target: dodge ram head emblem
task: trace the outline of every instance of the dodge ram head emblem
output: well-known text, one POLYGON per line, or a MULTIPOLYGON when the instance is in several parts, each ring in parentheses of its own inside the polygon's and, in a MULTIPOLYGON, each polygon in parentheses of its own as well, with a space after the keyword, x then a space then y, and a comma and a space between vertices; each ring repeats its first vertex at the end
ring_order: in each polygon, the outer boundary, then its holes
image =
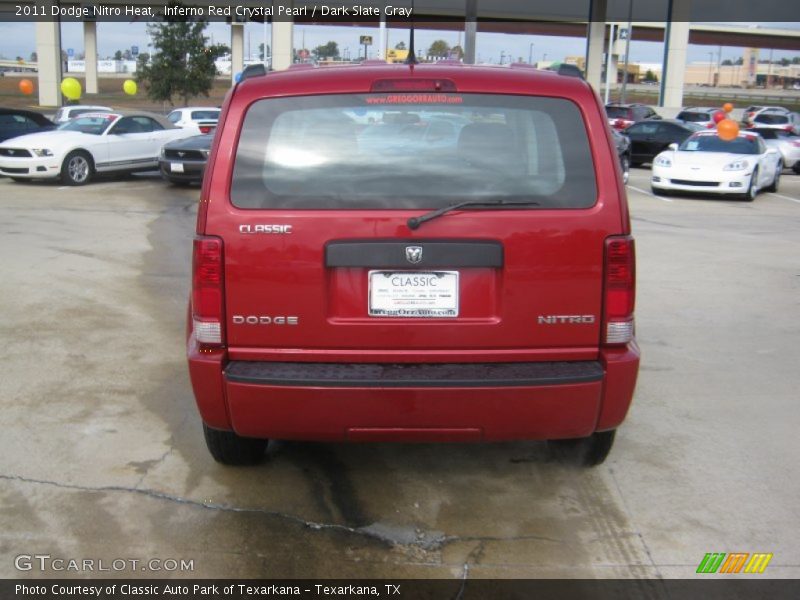
POLYGON ((423 253, 423 248, 420 246, 407 246, 405 249, 406 258, 409 263, 413 264, 417 264, 421 262, 423 253))

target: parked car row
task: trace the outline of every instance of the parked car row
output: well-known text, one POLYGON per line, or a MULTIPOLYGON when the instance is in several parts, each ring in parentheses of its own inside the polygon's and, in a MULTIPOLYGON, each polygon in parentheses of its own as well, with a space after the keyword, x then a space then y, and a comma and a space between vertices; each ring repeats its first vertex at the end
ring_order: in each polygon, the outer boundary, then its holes
MULTIPOLYGON (((679 112, 675 119, 665 119, 641 109, 645 105, 612 103, 606 106, 608 120, 614 134, 622 169, 625 173, 629 167, 653 162, 658 155, 669 150, 673 144, 680 145, 698 131, 710 131, 715 134, 716 122, 713 116, 721 109, 712 107, 688 107, 679 112), (622 150, 617 133, 629 139, 629 144, 622 150), (618 127, 627 123, 623 128, 618 127)), ((744 109, 743 130, 749 134, 759 134, 767 149, 775 149, 780 157, 780 166, 800 173, 800 116, 782 107, 770 106, 751 106, 744 109)))
POLYGON ((16 180, 59 179, 67 185, 84 185, 101 173, 133 172, 160 169, 165 178, 177 184, 201 180, 211 141, 209 133, 216 126, 220 110, 213 108, 190 108, 174 110, 167 118, 141 111, 115 111, 107 107, 91 107, 83 105, 73 105, 59 110, 55 116, 56 124, 37 112, 14 109, 0 109, 0 174, 16 180), (166 143, 187 140, 187 146, 163 148, 166 143), (195 135, 202 130, 207 135, 195 135))

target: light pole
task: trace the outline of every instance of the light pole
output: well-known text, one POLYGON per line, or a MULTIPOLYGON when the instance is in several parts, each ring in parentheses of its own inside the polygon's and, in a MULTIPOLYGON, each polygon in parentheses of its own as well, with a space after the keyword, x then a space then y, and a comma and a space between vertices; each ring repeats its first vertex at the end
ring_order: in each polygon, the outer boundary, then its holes
POLYGON ((713 85, 712 71, 713 57, 714 52, 708 52, 709 56, 709 86, 713 85))
POLYGON ((532 64, 533 51, 535 43, 530 43, 529 46, 529 57, 528 64, 532 64))

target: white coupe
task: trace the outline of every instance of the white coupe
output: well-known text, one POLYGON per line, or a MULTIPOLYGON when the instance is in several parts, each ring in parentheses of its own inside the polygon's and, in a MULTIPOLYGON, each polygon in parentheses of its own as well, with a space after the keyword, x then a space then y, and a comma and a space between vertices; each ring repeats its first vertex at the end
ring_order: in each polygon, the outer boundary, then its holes
POLYGON ((162 117, 147 113, 130 113, 114 112, 85 114, 70 120, 55 130, 16 137, 0 144, 0 175, 7 175, 16 181, 36 179, 59 179, 67 185, 82 185, 88 183, 96 173, 115 172, 130 172, 157 169, 161 148, 166 142, 194 135, 192 130, 177 128, 162 117))
POLYGON ((722 140, 714 130, 694 133, 679 146, 671 144, 669 149, 657 155, 653 162, 651 182, 653 194, 663 194, 673 191, 734 195, 751 202, 760 190, 777 191, 781 172, 783 167, 781 155, 776 149, 767 148, 761 136, 750 133, 741 133, 731 141, 722 140))

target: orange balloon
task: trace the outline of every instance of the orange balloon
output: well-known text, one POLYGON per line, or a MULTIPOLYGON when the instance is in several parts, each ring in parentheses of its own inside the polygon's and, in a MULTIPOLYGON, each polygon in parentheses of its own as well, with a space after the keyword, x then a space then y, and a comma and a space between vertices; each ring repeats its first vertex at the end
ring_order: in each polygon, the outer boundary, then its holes
POLYGON ((733 109, 734 107, 732 103, 726 103, 723 105, 723 109, 726 113, 730 113, 733 109))
POLYGON ((726 118, 717 125, 717 131, 719 138, 725 141, 732 141, 739 135, 739 126, 737 122, 726 118))
POLYGON ((34 89, 34 85, 30 80, 26 79, 22 79, 18 85, 19 89, 22 94, 29 95, 33 93, 34 89))

